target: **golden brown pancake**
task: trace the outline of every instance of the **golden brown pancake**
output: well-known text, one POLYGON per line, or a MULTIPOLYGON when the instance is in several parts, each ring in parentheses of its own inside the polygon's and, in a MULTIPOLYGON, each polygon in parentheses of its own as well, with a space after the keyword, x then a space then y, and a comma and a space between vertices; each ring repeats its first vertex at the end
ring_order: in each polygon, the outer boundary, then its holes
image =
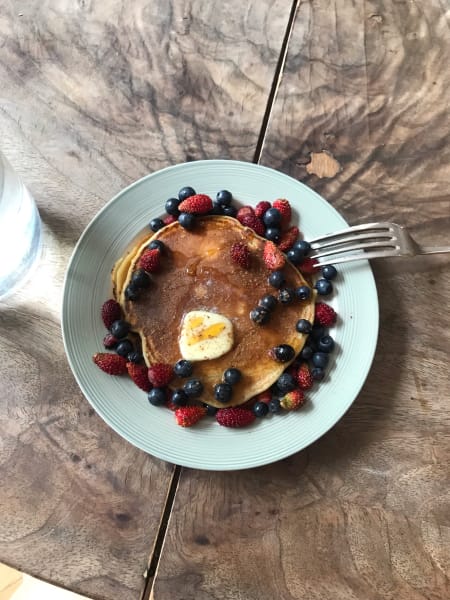
MULTIPOLYGON (((290 363, 278 363, 267 354, 271 348, 281 344, 290 344, 298 355, 308 336, 296 332, 296 323, 301 318, 314 322, 314 293, 309 301, 294 301, 287 305, 278 304, 265 325, 256 325, 249 317, 250 311, 257 306, 259 299, 266 294, 278 294, 267 282, 269 272, 263 261, 262 254, 265 240, 233 218, 220 216, 197 218, 195 230, 187 231, 176 222, 158 231, 139 246, 135 246, 113 271, 113 282, 116 295, 133 330, 141 335, 143 354, 148 365, 160 362, 174 364, 180 359, 179 336, 184 315, 191 311, 201 310, 218 313, 228 318, 233 324, 234 343, 230 351, 217 358, 195 362, 192 377, 200 379, 204 386, 204 392, 200 400, 217 407, 224 407, 238 405, 270 387, 290 363), (140 293, 138 300, 130 301, 125 299, 124 292, 139 259, 151 239, 160 239, 168 250, 162 255, 160 272, 152 275, 152 285, 140 293), (238 368, 242 374, 242 380, 233 387, 232 401, 225 404, 214 399, 213 385, 221 382, 223 372, 230 367, 238 368), (230 260, 230 248, 234 242, 246 242, 251 252, 251 267, 247 271, 230 260)), ((283 270, 288 287, 294 288, 307 283, 295 267, 287 262, 283 270)), ((183 386, 186 380, 177 378, 170 384, 173 389, 183 386)))

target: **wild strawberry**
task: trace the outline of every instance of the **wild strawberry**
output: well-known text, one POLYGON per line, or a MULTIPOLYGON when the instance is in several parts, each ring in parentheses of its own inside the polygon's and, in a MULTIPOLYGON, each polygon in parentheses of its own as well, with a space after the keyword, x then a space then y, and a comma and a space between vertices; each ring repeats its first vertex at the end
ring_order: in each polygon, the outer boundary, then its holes
POLYGON ((165 406, 170 410, 173 412, 179 408, 179 406, 174 403, 173 403, 171 399, 170 399, 166 401, 165 406))
POLYGON ((273 202, 273 208, 278 209, 281 214, 281 224, 283 228, 287 227, 289 225, 291 218, 291 207, 289 201, 285 199, 278 199, 273 202))
POLYGON ((164 225, 168 225, 176 221, 177 221, 177 217, 173 215, 167 215, 167 216, 163 218, 163 221, 164 225))
POLYGON ((256 206, 254 211, 257 217, 261 218, 266 211, 270 208, 271 208, 271 203, 267 201, 260 201, 256 206))
POLYGON ((187 198, 178 205, 178 211, 193 214, 206 214, 213 208, 213 204, 212 200, 208 195, 204 194, 196 194, 187 198))
POLYGON ((161 254, 159 249, 146 249, 142 254, 138 262, 138 266, 143 269, 149 273, 153 273, 158 271, 160 266, 160 256, 161 254))
POLYGON ((325 303, 319 302, 315 306, 315 317, 314 322, 326 327, 328 327, 334 324, 337 318, 337 314, 333 308, 329 305, 325 303))
POLYGON ((216 419, 219 424, 226 427, 237 428, 243 427, 248 425, 252 423, 256 417, 252 411, 239 407, 230 407, 232 408, 219 409, 216 414, 216 419))
POLYGON ((148 370, 146 366, 142 364, 138 364, 131 362, 127 362, 126 366, 128 373, 130 377, 137 386, 144 391, 147 392, 152 388, 152 384, 150 382, 148 378, 148 370))
POLYGON ((316 265, 318 265, 318 263, 317 259, 306 257, 297 267, 300 272, 305 275, 309 275, 317 273, 317 269, 316 265))
POLYGON ((270 391, 269 390, 265 390, 254 397, 256 402, 262 402, 266 404, 267 404, 271 401, 272 397, 272 395, 270 391))
POLYGON ((238 209, 236 216, 236 219, 240 222, 242 223, 242 218, 249 216, 249 215, 254 216, 255 214, 253 207, 249 206, 245 206, 238 209))
POLYGON ((263 251, 263 260, 265 265, 268 269, 273 271, 282 269, 285 265, 286 259, 282 252, 278 249, 274 242, 270 241, 266 241, 263 251))
POLYGON ((116 354, 106 353, 96 353, 93 357, 94 363, 103 371, 111 375, 121 375, 127 372, 126 362, 125 358, 116 354))
POLYGON ((248 247, 245 243, 241 242, 236 242, 231 246, 230 251, 230 256, 233 261, 234 262, 242 267, 242 268, 247 269, 250 267, 251 259, 250 252, 248 247))
POLYGON ((206 408, 202 406, 185 406, 175 409, 175 417, 178 425, 185 427, 189 427, 197 423, 201 419, 205 416, 206 412, 206 408))
POLYGON ((294 243, 297 239, 299 234, 299 230, 297 226, 293 226, 283 233, 280 241, 277 247, 283 252, 287 252, 292 247, 294 243))
POLYGON ((103 303, 101 310, 101 317, 104 324, 107 329, 109 329, 114 321, 121 319, 121 308, 118 302, 114 299, 110 299, 103 303))
POLYGON ((305 400, 303 391, 299 389, 292 390, 294 391, 289 392, 283 396, 280 400, 280 405, 284 410, 289 411, 296 410, 303 405, 305 400))
POLYGON ((173 369, 171 365, 164 363, 154 363, 148 370, 148 378, 151 383, 154 387, 165 387, 171 380, 173 376, 173 369))
POLYGON ((103 339, 103 344, 105 348, 110 349, 114 348, 117 344, 119 340, 114 336, 112 334, 108 333, 103 339))
POLYGON ((308 366, 307 363, 302 363, 296 372, 295 377, 298 385, 301 390, 309 390, 312 386, 314 381, 308 366))

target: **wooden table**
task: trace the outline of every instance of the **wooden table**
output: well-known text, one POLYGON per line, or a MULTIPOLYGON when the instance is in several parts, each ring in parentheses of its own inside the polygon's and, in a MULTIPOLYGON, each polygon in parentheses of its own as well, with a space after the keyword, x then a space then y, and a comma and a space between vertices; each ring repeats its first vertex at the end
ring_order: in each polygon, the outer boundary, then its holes
POLYGON ((406 225, 420 243, 448 245, 450 156, 448 103, 450 42, 447 1, 272 1, 30 0, 24 2, 0 0, 0 146, 23 176, 38 203, 44 225, 45 255, 31 283, 0 307, 1 422, 0 561, 93 598, 134 600, 144 595, 158 600, 197 599, 296 600, 442 600, 450 595, 449 377, 449 257, 373 262, 380 303, 380 333, 376 357, 366 383, 351 409, 329 433, 305 451, 279 463, 245 472, 224 473, 184 470, 143 454, 111 431, 89 406, 76 385, 64 353, 60 329, 60 307, 63 276, 73 246, 90 219, 120 189, 148 172, 185 160, 225 158, 259 162, 294 176, 322 194, 351 223, 389 219, 406 225))

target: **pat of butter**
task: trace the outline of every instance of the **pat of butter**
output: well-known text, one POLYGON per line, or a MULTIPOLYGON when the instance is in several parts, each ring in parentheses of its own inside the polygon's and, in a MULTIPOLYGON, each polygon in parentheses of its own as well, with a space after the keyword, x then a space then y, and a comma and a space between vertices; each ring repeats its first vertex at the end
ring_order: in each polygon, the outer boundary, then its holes
POLYGON ((194 361, 209 360, 221 356, 230 350, 233 345, 233 331, 231 321, 227 318, 220 314, 200 310, 187 313, 184 317, 182 324, 179 340, 179 346, 182 357, 187 360, 194 361))

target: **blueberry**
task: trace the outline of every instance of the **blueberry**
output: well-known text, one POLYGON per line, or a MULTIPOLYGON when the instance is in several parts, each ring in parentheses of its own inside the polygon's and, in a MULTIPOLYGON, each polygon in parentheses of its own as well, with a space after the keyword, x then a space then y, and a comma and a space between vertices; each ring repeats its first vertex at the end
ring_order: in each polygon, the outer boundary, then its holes
POLYGON ((253 409, 253 413, 254 413, 256 417, 260 417, 261 418, 267 415, 269 409, 266 403, 262 402, 259 401, 254 404, 253 409))
POLYGON ((281 237, 281 231, 279 228, 275 227, 270 227, 265 230, 265 238, 270 241, 272 241, 276 243, 280 241, 281 237))
POLYGON ((174 368, 174 372, 178 377, 182 377, 183 378, 188 377, 192 374, 193 370, 193 367, 191 362, 185 359, 181 359, 175 363, 174 368))
POLYGON ((117 320, 112 323, 110 330, 111 334, 118 339, 121 339, 126 337, 130 330, 130 324, 123 320, 117 320))
POLYGON ((321 268, 322 275, 326 280, 331 280, 335 278, 337 274, 337 271, 335 267, 331 265, 326 265, 321 268))
POLYGON ((151 404, 155 406, 160 406, 166 403, 166 394, 164 389, 156 387, 151 389, 148 393, 148 399, 151 404))
POLYGON ((270 412, 274 414, 277 414, 281 412, 281 408, 280 401, 278 398, 272 398, 268 404, 269 413, 270 412))
POLYGON ((280 392, 285 393, 293 390, 298 386, 293 376, 289 373, 282 373, 276 382, 276 387, 280 392))
POLYGON ((119 356, 127 357, 128 354, 133 351, 133 347, 132 342, 126 339, 124 340, 119 342, 115 349, 117 354, 121 355, 119 356))
POLYGON ((139 289, 135 286, 131 284, 125 288, 125 297, 127 300, 134 301, 138 299, 139 295, 139 289))
POLYGON ((287 252, 286 256, 289 261, 293 264, 296 265, 301 263, 304 258, 304 254, 300 251, 298 249, 292 248, 287 252))
POLYGON ((206 414, 209 416, 215 416, 215 413, 216 415, 218 409, 215 407, 214 406, 203 403, 203 405, 206 409, 206 414))
POLYGON ((263 221, 266 227, 277 227, 280 225, 281 221, 281 214, 279 210, 275 208, 270 208, 264 213, 263 217, 263 221))
POLYGON ((333 351, 335 344, 334 340, 333 339, 330 335, 326 335, 322 337, 321 337, 318 342, 318 351, 328 353, 333 351))
POLYGON ((203 385, 200 380, 196 379, 190 379, 185 383, 184 388, 183 388, 188 397, 197 397, 201 395, 203 391, 203 385))
POLYGON ((311 338, 318 341, 324 334, 325 336, 325 329, 323 326, 315 324, 312 329, 311 334, 311 338))
POLYGON ((162 241, 158 240, 152 240, 148 246, 148 249, 152 250, 154 249, 158 249, 161 253, 165 250, 166 246, 165 245, 162 241))
POLYGON ((296 328, 297 332, 307 334, 311 333, 312 329, 312 325, 310 321, 306 319, 300 319, 296 324, 296 328))
POLYGON ((193 229, 193 228, 195 224, 195 217, 193 214, 181 212, 178 218, 178 221, 183 228, 189 230, 193 229))
POLYGON ((258 306, 250 312, 250 319, 255 323, 259 325, 261 325, 265 323, 269 320, 269 312, 264 308, 260 306, 258 306))
POLYGON ((309 360, 312 356, 313 354, 313 350, 311 346, 307 345, 305 345, 302 350, 300 354, 300 358, 304 360, 309 360))
POLYGON ((271 311, 274 310, 277 305, 277 300, 274 295, 269 294, 267 294, 261 298, 258 303, 259 306, 267 310, 267 311, 271 311))
POLYGON ((207 213, 210 215, 223 215, 223 207, 217 202, 213 202, 213 208, 207 213))
POLYGON ((165 208, 166 212, 170 215, 177 216, 179 215, 179 212, 178 207, 181 201, 177 198, 172 197, 167 200, 165 204, 165 208))
POLYGON ((311 374, 314 380, 319 381, 320 381, 324 378, 325 374, 324 369, 320 367, 315 367, 311 370, 311 374))
POLYGON ((280 270, 274 270, 276 271, 272 271, 268 278, 268 283, 273 287, 277 289, 281 288, 282 286, 285 282, 285 278, 283 272, 280 270))
POLYGON ((299 240, 294 243, 293 248, 302 252, 303 256, 307 255, 311 249, 311 247, 310 243, 304 240, 299 240))
POLYGON ((173 392, 171 400, 171 402, 177 406, 182 406, 186 405, 188 401, 188 397, 183 389, 177 389, 173 392))
POLYGON ((196 194, 195 190, 191 187, 187 186, 180 189, 178 193, 178 197, 180 201, 180 202, 191 196, 192 196, 196 194))
POLYGON ((279 291, 278 298, 279 302, 283 304, 287 304, 291 302, 292 302, 295 297, 295 293, 293 289, 289 288, 283 288, 279 291))
POLYGON ((312 362, 315 367, 318 367, 324 369, 327 365, 329 360, 329 356, 327 353, 323 352, 315 352, 312 356, 312 362))
POLYGON ((235 217, 237 213, 237 208, 233 206, 223 206, 223 215, 231 217, 235 217))
POLYGON ((131 351, 127 356, 128 363, 129 362, 137 364, 140 363, 143 359, 143 357, 141 353, 137 351, 131 351))
POLYGON ((137 269, 133 274, 131 278, 131 283, 133 287, 140 288, 145 288, 149 286, 151 281, 150 277, 146 271, 142 269, 137 269))
POLYGON ((222 190, 217 193, 216 198, 217 202, 221 205, 224 206, 228 206, 231 204, 232 200, 232 193, 227 190, 222 190))
POLYGON ((317 291, 319 295, 330 295, 333 290, 333 286, 331 282, 327 279, 324 278, 317 280, 314 287, 317 291))
POLYGON ((310 298, 311 294, 311 289, 309 286, 303 285, 305 286, 299 286, 295 291, 297 298, 302 301, 304 300, 308 300, 310 298))
POLYGON ((154 232, 156 232, 162 228, 163 226, 164 228, 164 222, 159 218, 155 218, 151 220, 149 225, 151 230, 154 232))
POLYGON ((235 368, 229 368, 224 372, 223 377, 224 382, 228 384, 233 385, 237 384, 240 380, 242 376, 242 375, 239 369, 235 368))
POLYGON ((295 354, 293 347, 287 344, 282 344, 272 349, 273 357, 279 362, 286 362, 290 361, 294 358, 295 354))
POLYGON ((222 403, 226 403, 229 402, 232 396, 232 386, 227 383, 219 383, 214 386, 214 395, 217 400, 222 403))

